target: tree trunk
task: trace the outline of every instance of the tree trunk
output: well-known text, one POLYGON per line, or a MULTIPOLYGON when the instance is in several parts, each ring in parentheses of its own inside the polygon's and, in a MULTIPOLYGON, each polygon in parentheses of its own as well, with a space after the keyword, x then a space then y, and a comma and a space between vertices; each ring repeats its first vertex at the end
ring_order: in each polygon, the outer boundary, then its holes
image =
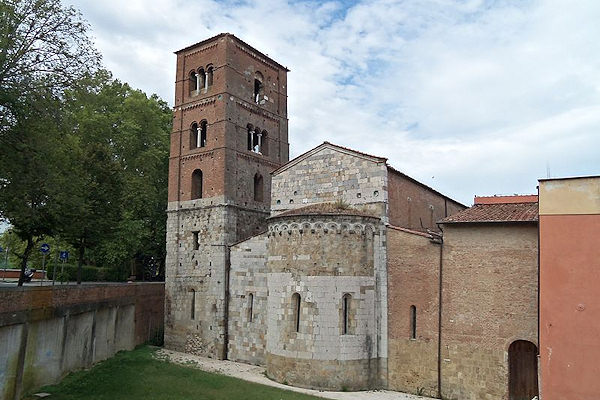
POLYGON ((32 238, 30 236, 27 240, 27 245, 21 259, 21 269, 19 277, 18 286, 22 286, 25 280, 25 270, 27 266, 27 262, 32 250, 34 246, 34 242, 32 238))
POLYGON ((85 247, 85 235, 80 238, 79 253, 78 261, 77 276, 77 284, 81 284, 82 276, 82 268, 84 259, 85 247))

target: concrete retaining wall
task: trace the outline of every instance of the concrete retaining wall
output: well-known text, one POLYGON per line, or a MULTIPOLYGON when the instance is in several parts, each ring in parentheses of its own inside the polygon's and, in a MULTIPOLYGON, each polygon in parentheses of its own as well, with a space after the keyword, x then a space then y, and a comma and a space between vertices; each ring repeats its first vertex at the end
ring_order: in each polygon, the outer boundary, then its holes
POLYGON ((111 356, 121 350, 131 350, 138 344, 144 343, 162 332, 164 309, 164 283, 136 283, 132 284, 111 284, 72 286, 4 288, 0 290, 0 399, 5 400, 19 399, 23 394, 45 385, 56 383, 69 372, 90 366, 111 356))

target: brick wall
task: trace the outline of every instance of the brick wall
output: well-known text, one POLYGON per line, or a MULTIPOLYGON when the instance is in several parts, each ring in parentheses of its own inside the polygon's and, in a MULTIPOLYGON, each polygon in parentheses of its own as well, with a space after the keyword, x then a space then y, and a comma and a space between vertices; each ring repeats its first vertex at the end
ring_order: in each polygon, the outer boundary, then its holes
POLYGON ((389 389, 432 396, 437 396, 438 368, 438 340, 440 244, 433 243, 428 235, 390 227, 387 231, 388 247, 388 317, 389 331, 388 379, 389 389), (412 339, 411 306, 416 306, 416 338, 412 339))
POLYGON ((444 225, 442 323, 442 397, 449 399, 472 400, 495 400, 508 398, 508 348, 514 340, 527 340, 537 345, 537 224, 498 224, 464 224, 444 225))
POLYGON ((392 225, 404 227, 411 229, 420 230, 430 229, 437 230, 436 222, 447 216, 451 215, 466 208, 459 203, 442 195, 399 172, 392 169, 388 168, 389 221, 392 225))

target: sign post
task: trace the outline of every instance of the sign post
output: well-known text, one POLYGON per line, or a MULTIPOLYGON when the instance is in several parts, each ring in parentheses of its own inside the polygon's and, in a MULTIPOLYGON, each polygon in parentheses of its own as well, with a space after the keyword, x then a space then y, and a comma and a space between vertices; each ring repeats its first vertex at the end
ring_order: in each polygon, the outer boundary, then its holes
MULTIPOLYGON (((4 268, 3 283, 6 279, 6 275, 7 263, 8 251, 8 247, 6 250, 6 255, 4 268)), ((4 252, 4 250, 0 245, 0 253, 4 252)))
POLYGON ((60 251, 59 256, 62 262, 61 269, 61 285, 62 283, 62 278, 64 275, 64 265, 66 261, 67 261, 69 256, 69 252, 67 251, 60 251))
POLYGON ((43 243, 40 249, 43 255, 42 262, 42 275, 40 283, 40 287, 41 286, 43 285, 45 270, 45 262, 46 256, 50 251, 50 247, 47 243, 43 243))

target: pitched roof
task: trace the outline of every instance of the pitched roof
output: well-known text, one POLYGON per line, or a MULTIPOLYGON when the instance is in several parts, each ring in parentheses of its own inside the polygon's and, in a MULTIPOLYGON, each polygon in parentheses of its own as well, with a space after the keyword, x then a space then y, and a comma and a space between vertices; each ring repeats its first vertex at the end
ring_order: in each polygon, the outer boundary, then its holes
POLYGON ((452 202, 462 207, 466 208, 467 206, 449 197, 427 185, 419 181, 388 165, 387 167, 389 171, 409 180, 414 183, 452 202))
POLYGON ((517 223, 538 222, 538 202, 528 202, 526 203, 506 203, 484 204, 476 204, 471 207, 441 220, 438 222, 444 224, 465 223, 517 223))
POLYGON ((333 149, 343 153, 352 155, 370 160, 374 162, 386 164, 387 158, 375 156, 345 147, 333 144, 329 142, 325 141, 320 145, 296 157, 280 167, 271 173, 272 175, 276 175, 288 169, 314 154, 319 152, 324 149, 327 148, 333 149))
POLYGON ((271 58, 271 57, 255 48, 232 34, 227 32, 225 33, 221 33, 209 38, 188 46, 173 53, 178 54, 206 44, 217 40, 223 37, 230 37, 237 41, 241 44, 245 46, 252 51, 257 53, 271 62, 278 66, 278 67, 287 71, 291 71, 288 68, 280 64, 271 58))

